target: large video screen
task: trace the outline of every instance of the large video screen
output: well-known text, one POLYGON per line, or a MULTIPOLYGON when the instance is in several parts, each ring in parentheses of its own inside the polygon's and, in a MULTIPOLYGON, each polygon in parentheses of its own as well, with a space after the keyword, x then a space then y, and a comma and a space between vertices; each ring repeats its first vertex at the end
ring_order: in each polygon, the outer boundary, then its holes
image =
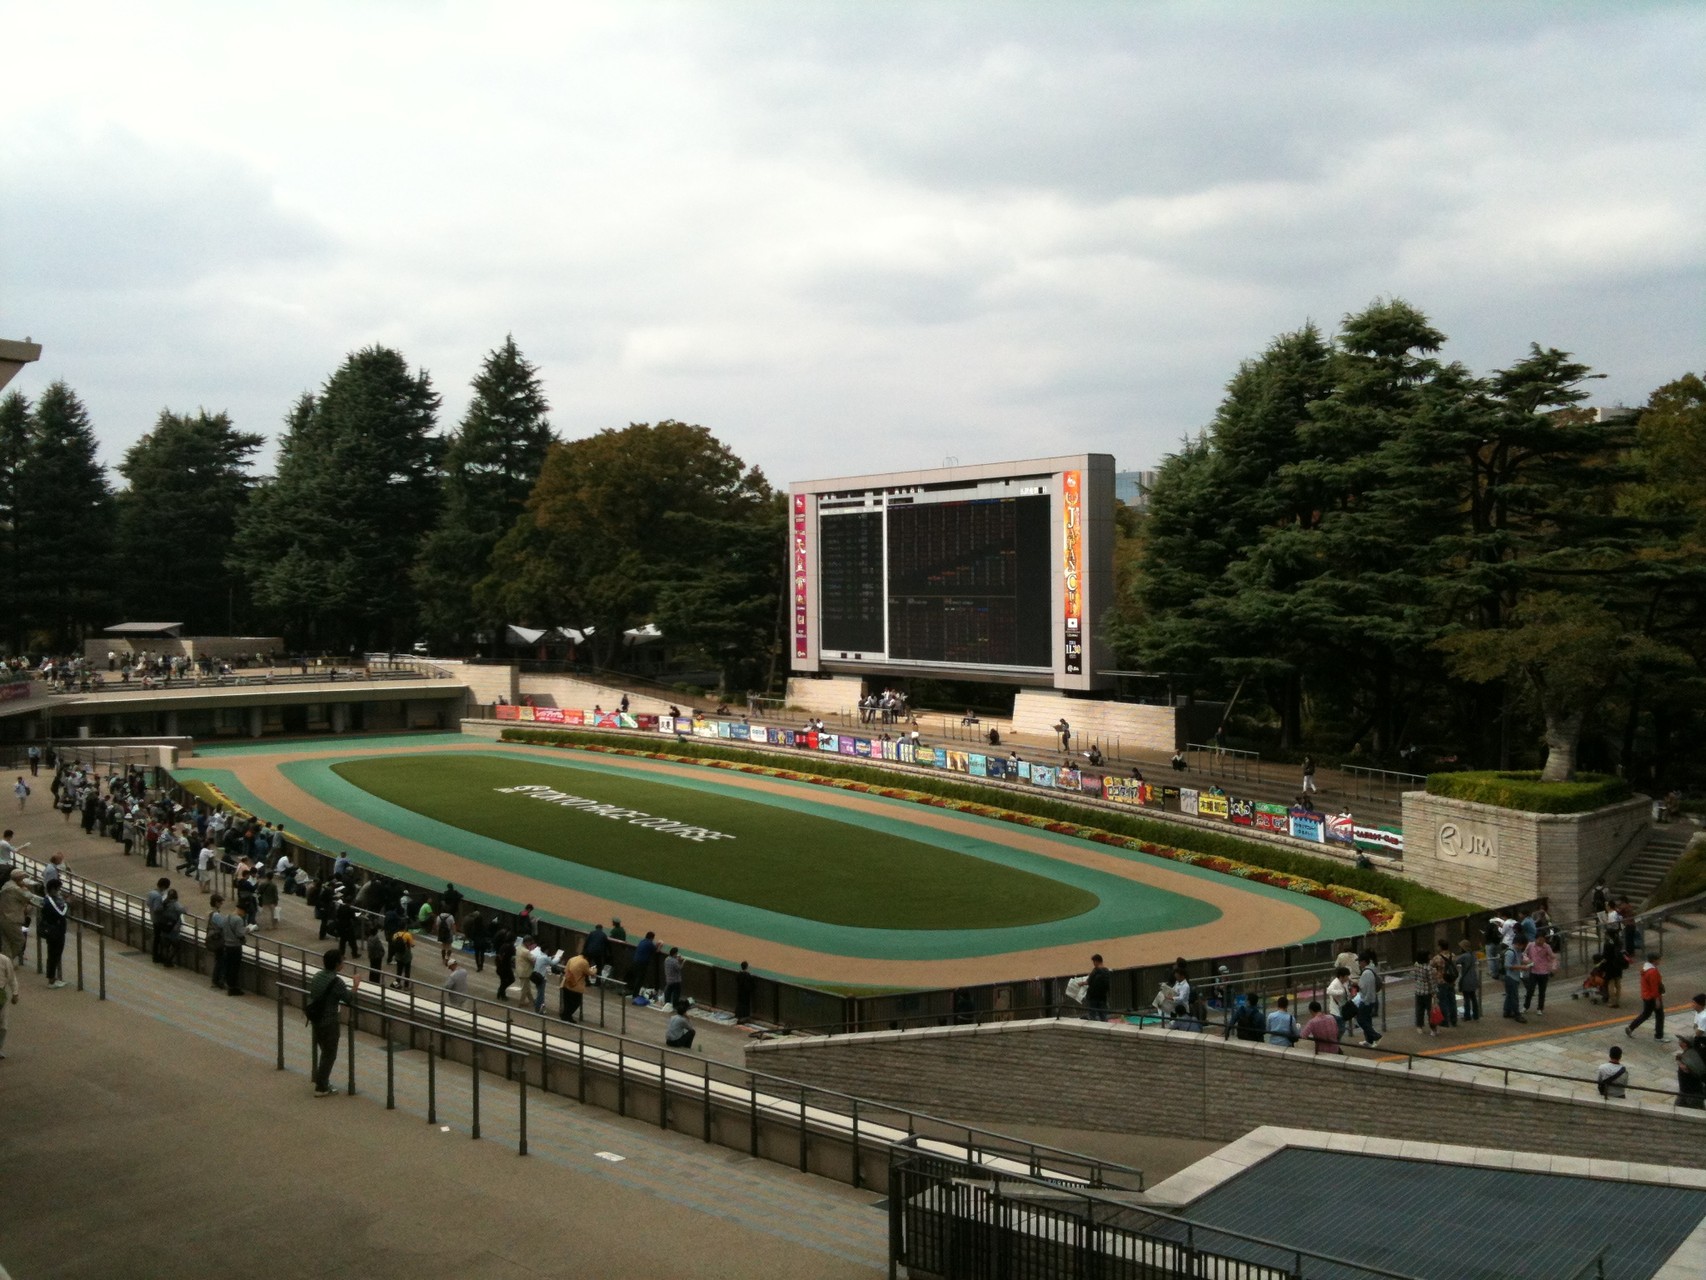
POLYGON ((1051 661, 1050 498, 1041 496, 893 505, 885 511, 823 512, 819 527, 821 644, 824 650, 910 662, 1047 668, 1051 661))
POLYGON ((1050 601, 1050 501, 1046 495, 893 507, 888 510, 888 655, 891 660, 1045 668, 1051 663, 1050 601))
POLYGON ((976 464, 796 482, 791 485, 788 560, 792 598, 791 666, 795 673, 925 676, 1082 690, 1106 688, 1111 679, 1090 622, 1113 598, 1114 459, 1106 454, 1076 454, 1003 463, 976 464))

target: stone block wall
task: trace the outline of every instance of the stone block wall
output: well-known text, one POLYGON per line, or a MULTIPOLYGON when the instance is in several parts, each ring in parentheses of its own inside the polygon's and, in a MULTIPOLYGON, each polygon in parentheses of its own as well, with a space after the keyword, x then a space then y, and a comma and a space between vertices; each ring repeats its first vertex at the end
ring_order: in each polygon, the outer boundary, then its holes
POLYGON ((859 701, 864 696, 866 681, 858 676, 839 675, 824 679, 790 677, 787 683, 786 707, 821 716, 846 713, 857 714, 859 701))
POLYGON ((1185 743, 1185 712, 1183 708, 1067 697, 1058 691, 1025 689, 1016 693, 1012 728, 1015 733, 1037 735, 1046 738, 1054 733, 1054 726, 1063 716, 1072 728, 1074 749, 1087 749, 1092 740, 1112 746, 1117 740, 1122 750, 1169 754, 1185 743))
MULTIPOLYGON (((1495 1068, 1477 1072, 1440 1061, 1391 1062, 1222 1040, 1218 1036, 1076 1021, 1019 1022, 768 1042, 747 1047, 746 1066, 813 1085, 911 1107, 947 1119, 983 1124, 1032 1123, 1230 1142, 1263 1125, 1297 1126, 1402 1139, 1599 1158, 1615 1150, 1657 1163, 1706 1167, 1706 1113, 1680 1111, 1668 1102, 1603 1101, 1589 1082, 1503 1080, 1495 1068)), ((1637 1082, 1664 1088, 1668 1081, 1637 1082)))
POLYGON ((1412 791, 1403 796, 1403 828, 1406 834, 1405 873, 1423 885, 1475 902, 1500 903, 1547 897, 1554 917, 1568 921, 1584 914, 1594 880, 1621 850, 1641 841, 1650 823, 1650 802, 1640 797, 1582 814, 1558 815, 1529 813, 1412 791))
MULTIPOLYGON (((606 711, 616 711, 625 693, 630 699, 630 711, 639 714, 667 714, 671 704, 667 699, 562 675, 522 675, 517 680, 517 700, 531 695, 539 705, 567 708, 590 709, 598 705, 606 711)), ((677 703, 684 711, 689 709, 689 700, 683 699, 677 703)))

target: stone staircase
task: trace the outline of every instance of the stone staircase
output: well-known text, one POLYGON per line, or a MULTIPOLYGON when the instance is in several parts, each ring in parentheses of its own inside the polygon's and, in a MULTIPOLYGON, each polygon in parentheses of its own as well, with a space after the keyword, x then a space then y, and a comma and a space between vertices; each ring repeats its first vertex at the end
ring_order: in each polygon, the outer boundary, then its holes
POLYGON ((1647 841, 1643 849, 1622 872, 1613 888, 1614 896, 1627 896, 1635 904, 1645 904, 1699 829, 1691 823, 1678 822, 1650 828, 1647 841))

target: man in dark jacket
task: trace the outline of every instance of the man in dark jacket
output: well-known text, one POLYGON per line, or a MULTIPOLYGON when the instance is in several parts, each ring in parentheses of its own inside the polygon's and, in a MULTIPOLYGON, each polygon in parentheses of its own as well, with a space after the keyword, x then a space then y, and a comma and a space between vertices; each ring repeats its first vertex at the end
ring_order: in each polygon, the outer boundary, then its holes
POLYGON ((314 1055, 314 1096, 322 1099, 338 1092, 330 1083, 331 1072, 337 1057, 340 1032, 340 1004, 354 1004, 354 994, 360 984, 359 974, 354 979, 352 988, 338 975, 344 958, 341 949, 332 949, 324 953, 323 968, 311 981, 305 1010, 313 1027, 314 1055))

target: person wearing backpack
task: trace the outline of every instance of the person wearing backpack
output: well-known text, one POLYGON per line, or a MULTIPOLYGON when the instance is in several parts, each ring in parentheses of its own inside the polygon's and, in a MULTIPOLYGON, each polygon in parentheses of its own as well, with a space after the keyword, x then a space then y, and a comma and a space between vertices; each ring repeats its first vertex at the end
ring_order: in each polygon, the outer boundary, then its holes
POLYGON ((1362 968, 1357 980, 1357 989, 1349 1007, 1363 1035, 1363 1047, 1371 1049, 1377 1046, 1382 1037, 1373 1028, 1373 1017, 1378 1005, 1381 978, 1373 951, 1366 951, 1360 957, 1362 968))
POLYGON ((1434 974, 1436 998, 1446 1027, 1457 1027, 1459 1019, 1458 998, 1458 970, 1447 939, 1439 939, 1437 949, 1430 962, 1434 974))
POLYGON ((322 969, 311 981, 305 1008, 306 1019, 313 1027, 314 1062, 314 1098, 330 1097, 338 1092, 329 1082, 337 1056, 341 1031, 340 1004, 355 1005, 354 996, 362 981, 358 973, 350 986, 338 975, 344 959, 341 949, 332 949, 324 952, 322 969))

